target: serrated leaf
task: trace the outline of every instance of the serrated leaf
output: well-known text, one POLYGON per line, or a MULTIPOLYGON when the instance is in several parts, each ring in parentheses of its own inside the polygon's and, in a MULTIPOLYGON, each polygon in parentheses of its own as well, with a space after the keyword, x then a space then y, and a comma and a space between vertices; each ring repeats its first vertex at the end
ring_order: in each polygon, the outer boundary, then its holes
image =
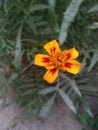
POLYGON ((97 49, 93 55, 93 58, 91 59, 91 63, 88 69, 88 72, 92 71, 91 70, 95 65, 98 61, 98 51, 97 49))
POLYGON ((98 11, 98 4, 96 5, 89 10, 88 13, 94 12, 98 11))
POLYGON ((73 22, 76 15, 78 13, 79 7, 84 0, 72 0, 66 11, 64 12, 63 19, 61 26, 60 33, 59 34, 59 38, 58 39, 60 44, 63 45, 63 44, 67 37, 68 29, 72 22, 73 22))
POLYGON ((74 113, 77 113, 76 109, 72 101, 68 96, 68 95, 64 93, 64 91, 58 88, 59 89, 57 89, 59 93, 63 100, 74 113))
POLYGON ((56 95, 53 95, 44 105, 41 109, 39 115, 40 118, 44 118, 48 115, 50 111, 53 106, 55 98, 56 95))
POLYGON ((54 92, 56 89, 56 87, 48 87, 50 88, 46 88, 39 91, 40 96, 41 95, 45 95, 49 93, 54 92))

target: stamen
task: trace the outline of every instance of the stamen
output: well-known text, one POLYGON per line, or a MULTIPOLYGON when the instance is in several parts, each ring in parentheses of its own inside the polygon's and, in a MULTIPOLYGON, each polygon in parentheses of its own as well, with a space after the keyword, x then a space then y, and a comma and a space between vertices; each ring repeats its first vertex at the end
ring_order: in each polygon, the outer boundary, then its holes
POLYGON ((55 55, 50 56, 49 59, 49 64, 54 66, 56 66, 54 67, 59 69, 63 67, 61 66, 67 66, 65 67, 71 68, 72 64, 68 62, 67 62, 69 58, 70 60, 71 55, 69 52, 67 55, 63 53, 55 53, 55 55))

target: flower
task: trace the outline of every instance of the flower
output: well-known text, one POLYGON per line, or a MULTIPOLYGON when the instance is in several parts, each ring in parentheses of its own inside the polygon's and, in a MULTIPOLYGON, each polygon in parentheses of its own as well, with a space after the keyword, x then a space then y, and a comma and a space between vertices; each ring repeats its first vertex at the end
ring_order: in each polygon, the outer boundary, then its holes
POLYGON ((58 71, 61 70, 65 72, 66 71, 73 74, 77 74, 79 72, 81 65, 82 64, 75 60, 78 57, 79 53, 75 48, 74 46, 73 48, 69 50, 65 50, 61 52, 58 42, 55 40, 53 40, 49 42, 44 45, 44 49, 48 52, 49 55, 43 54, 37 54, 35 55, 35 59, 34 64, 38 65, 39 66, 45 67, 47 70, 43 77, 43 79, 50 83, 53 83, 56 79, 58 75, 58 71))

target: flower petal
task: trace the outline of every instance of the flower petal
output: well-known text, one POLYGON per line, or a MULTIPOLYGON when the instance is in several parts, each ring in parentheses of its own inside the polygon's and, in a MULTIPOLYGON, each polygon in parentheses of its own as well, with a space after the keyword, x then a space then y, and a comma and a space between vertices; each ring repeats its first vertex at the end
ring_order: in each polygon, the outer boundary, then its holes
POLYGON ((69 60, 65 63, 64 67, 63 65, 61 69, 64 71, 66 71, 73 74, 77 74, 79 72, 81 65, 82 64, 75 60, 69 60))
POLYGON ((48 70, 45 74, 43 78, 45 80, 50 83, 53 83, 56 79, 58 75, 58 69, 57 68, 53 68, 55 69, 48 70))
POLYGON ((61 52, 59 46, 58 42, 56 40, 52 40, 52 41, 47 43, 47 44, 44 45, 44 49, 51 55, 53 55, 58 52, 61 52))
POLYGON ((35 64, 39 66, 48 66, 49 64, 49 56, 47 55, 41 54, 37 54, 35 57, 34 65, 35 64))
POLYGON ((79 53, 75 48, 74 46, 72 49, 68 50, 62 51, 62 55, 64 53, 66 61, 67 60, 69 60, 74 59, 78 57, 79 53))
POLYGON ((48 70, 53 69, 56 67, 52 65, 48 65, 44 67, 48 70))

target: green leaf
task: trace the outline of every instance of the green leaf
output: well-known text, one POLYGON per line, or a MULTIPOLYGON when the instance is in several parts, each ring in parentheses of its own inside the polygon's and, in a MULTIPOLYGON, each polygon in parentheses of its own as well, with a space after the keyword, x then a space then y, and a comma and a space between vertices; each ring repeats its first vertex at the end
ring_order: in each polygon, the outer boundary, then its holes
POLYGON ((88 13, 94 12, 98 11, 98 4, 96 5, 89 10, 88 13))
POLYGON ((64 91, 58 88, 59 89, 57 89, 60 95, 64 101, 68 106, 74 113, 77 113, 76 109, 73 103, 70 98, 69 98, 67 94, 64 93, 64 91))
POLYGON ((97 49, 93 55, 93 58, 91 59, 91 63, 88 69, 88 72, 92 71, 91 70, 95 65, 98 61, 98 51, 97 49))
POLYGON ((6 88, 3 94, 3 96, 1 100, 0 107, 0 111, 2 111, 5 106, 6 102, 7 95, 7 91, 6 88))
POLYGON ((70 83, 69 84, 74 91, 75 91, 77 95, 81 97, 82 96, 80 91, 75 81, 73 80, 72 80, 65 75, 66 80, 70 83))
POLYGON ((36 11, 45 10, 43 9, 48 9, 50 7, 48 5, 44 4, 36 4, 33 6, 31 6, 30 11, 30 13, 36 11))
POLYGON ((15 69, 20 70, 21 66, 21 54, 22 56, 21 51, 21 35, 22 27, 22 23, 17 34, 16 43, 15 56, 14 60, 13 61, 13 65, 17 68, 15 69))
POLYGON ((90 115, 89 114, 85 112, 86 113, 82 113, 78 114, 78 116, 82 122, 83 123, 86 125, 88 125, 88 122, 90 118, 90 115))
POLYGON ((49 10, 50 10, 54 13, 55 12, 55 8, 56 0, 48 0, 49 6, 49 10))
POLYGON ((4 74, 5 73, 1 73, 0 71, 0 99, 1 97, 0 101, 1 99, 0 107, 0 111, 4 109, 2 108, 4 108, 6 103, 7 94, 8 90, 7 92, 9 86, 4 74))
POLYGON ((90 29, 98 29, 98 22, 96 22, 92 24, 89 28, 90 29))
POLYGON ((59 36, 58 40, 59 38, 59 42, 62 46, 65 40, 66 41, 68 30, 69 27, 74 20, 77 13, 78 13, 79 7, 84 0, 72 0, 66 11, 64 12, 63 19, 61 26, 60 33, 59 32, 59 36))
POLYGON ((75 81, 74 80, 70 82, 71 86, 76 93, 81 97, 82 96, 80 91, 75 81))
POLYGON ((82 130, 88 130, 86 128, 82 128, 82 130))
POLYGON ((8 0, 4 0, 3 7, 5 12, 8 13, 8 8, 7 10, 8 6, 7 8, 8 4, 8 0))
POLYGON ((93 115, 89 106, 87 102, 85 102, 85 104, 84 108, 87 113, 92 117, 93 117, 93 115))
POLYGON ((95 96, 97 96, 98 94, 97 95, 98 91, 98 88, 93 87, 95 86, 85 85, 79 85, 79 88, 82 93, 86 95, 95 96))
POLYGON ((83 65, 81 66, 79 74, 81 74, 84 69, 86 65, 86 61, 87 57, 83 58, 83 60, 81 64, 83 65))
POLYGON ((56 89, 56 87, 48 87, 50 88, 46 88, 39 91, 40 96, 41 95, 45 95, 49 93, 54 92, 56 89))
POLYGON ((44 105, 41 109, 39 115, 40 118, 45 118, 49 113, 53 106, 55 98, 56 95, 53 95, 44 105))

